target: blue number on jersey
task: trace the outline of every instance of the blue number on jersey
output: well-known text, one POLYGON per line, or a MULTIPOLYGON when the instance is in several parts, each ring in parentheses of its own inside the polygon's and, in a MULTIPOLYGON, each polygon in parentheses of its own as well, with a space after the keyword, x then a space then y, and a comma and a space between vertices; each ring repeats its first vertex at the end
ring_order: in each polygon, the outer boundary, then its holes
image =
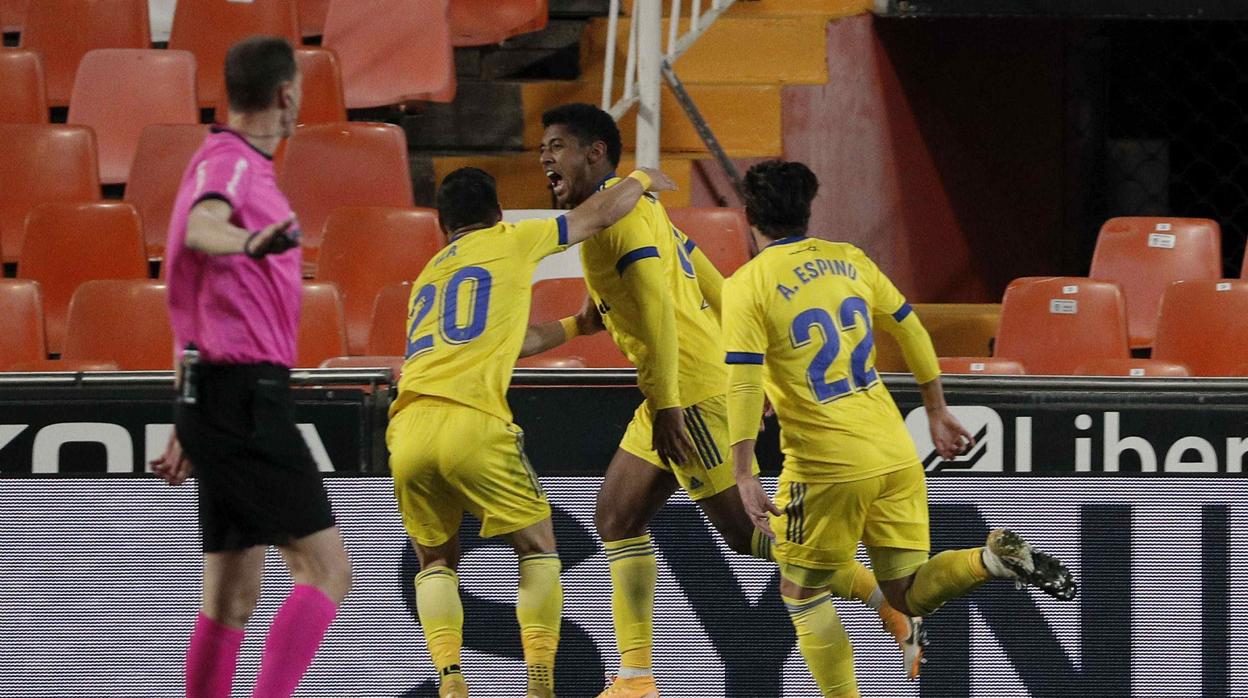
POLYGON ((807 309, 796 316, 791 326, 791 338, 794 349, 809 345, 812 339, 812 328, 818 325, 824 338, 824 344, 820 347, 807 369, 808 382, 817 401, 822 403, 831 401, 857 390, 867 389, 877 381, 878 375, 875 369, 867 366, 873 347, 873 337, 868 308, 865 301, 858 297, 850 297, 845 299, 839 309, 841 326, 839 331, 831 315, 822 308, 807 309), (827 383, 827 372, 838 356, 841 347, 840 332, 852 330, 857 326, 857 317, 861 317, 865 326, 865 334, 852 351, 850 357, 850 376, 827 383))
POLYGON ((678 259, 685 275, 690 278, 696 278, 695 271, 689 256, 689 252, 686 248, 680 234, 674 226, 672 226, 672 231, 676 241, 675 244, 678 259))
MULTIPOLYGON (((444 295, 441 322, 441 334, 448 343, 461 344, 479 337, 485 330, 489 307, 489 297, 492 287, 492 277, 486 269, 473 266, 459 270, 449 279, 447 291, 444 295), (471 309, 467 322, 463 327, 458 324, 458 308, 462 287, 467 282, 471 282, 473 294, 471 309)), ((414 333, 435 305, 437 288, 431 284, 420 288, 413 303, 410 331, 414 333)), ((410 358, 434 348, 433 334, 426 334, 419 337, 409 337, 406 356, 410 358)))

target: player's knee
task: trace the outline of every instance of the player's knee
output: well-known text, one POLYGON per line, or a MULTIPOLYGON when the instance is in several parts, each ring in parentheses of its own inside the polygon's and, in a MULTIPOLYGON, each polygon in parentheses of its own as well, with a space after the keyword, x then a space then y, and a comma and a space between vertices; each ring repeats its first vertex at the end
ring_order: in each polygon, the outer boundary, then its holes
POLYGON ((646 531, 646 522, 638 518, 628 507, 622 506, 618 501, 604 498, 603 493, 599 492, 595 514, 595 526, 600 537, 607 541, 627 539, 643 535, 646 531))
POLYGON ((242 585, 220 590, 216 593, 205 597, 203 611, 205 615, 220 623, 233 627, 241 628, 247 624, 258 603, 260 595, 260 585, 242 585))
POLYGON ((350 561, 344 548, 339 553, 331 557, 324 566, 322 583, 318 586, 336 603, 341 603, 350 590, 352 582, 352 573, 350 561))

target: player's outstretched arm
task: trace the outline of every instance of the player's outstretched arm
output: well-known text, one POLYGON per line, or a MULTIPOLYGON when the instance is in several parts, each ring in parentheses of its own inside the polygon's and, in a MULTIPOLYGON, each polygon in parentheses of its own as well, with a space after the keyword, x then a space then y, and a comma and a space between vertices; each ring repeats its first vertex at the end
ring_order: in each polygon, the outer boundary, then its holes
POLYGON ((630 213, 646 191, 674 191, 677 187, 670 177, 658 170, 644 168, 635 171, 614 186, 599 191, 565 215, 568 231, 568 244, 575 244, 583 241, 609 227, 630 213))
POLYGON ((722 290, 725 278, 699 247, 693 246, 689 253, 689 257, 693 266, 700 291, 717 319, 722 319, 722 290))
POLYGON ((765 535, 774 539, 775 535, 770 526, 769 514, 780 515, 780 511, 764 490, 753 470, 754 454, 757 432, 765 401, 763 389, 763 367, 758 364, 739 363, 731 365, 727 408, 730 440, 732 444, 734 464, 734 474, 743 505, 752 523, 765 535))
POLYGON ((528 326, 520 354, 521 358, 541 353, 560 345, 577 336, 594 334, 605 329, 601 316, 588 296, 581 310, 577 315, 564 318, 560 320, 528 326))

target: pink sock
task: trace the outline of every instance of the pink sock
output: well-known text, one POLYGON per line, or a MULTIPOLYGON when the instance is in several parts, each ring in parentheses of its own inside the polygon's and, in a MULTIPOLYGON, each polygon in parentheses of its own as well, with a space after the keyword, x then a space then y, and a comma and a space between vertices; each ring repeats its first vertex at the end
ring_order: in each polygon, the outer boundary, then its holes
POLYGON ((229 698, 239 653, 244 637, 244 631, 221 624, 200 612, 188 648, 185 671, 186 698, 229 698))
POLYGON ((336 615, 337 605, 320 590, 310 585, 295 585, 274 619, 267 636, 261 666, 252 698, 287 698, 292 695, 311 662, 328 628, 336 615))

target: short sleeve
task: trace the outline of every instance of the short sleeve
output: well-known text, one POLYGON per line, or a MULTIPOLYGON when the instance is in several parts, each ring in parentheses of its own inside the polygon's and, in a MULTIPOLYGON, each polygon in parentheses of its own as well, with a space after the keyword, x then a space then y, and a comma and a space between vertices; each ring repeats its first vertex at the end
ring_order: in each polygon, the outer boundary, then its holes
POLYGON ((861 271, 871 290, 871 307, 873 316, 890 316, 894 322, 900 322, 914 311, 904 296, 891 281, 866 254, 860 250, 856 250, 859 254, 855 264, 861 271))
POLYGON ((623 275, 626 270, 634 264, 644 259, 660 257, 660 251, 643 207, 648 205, 644 198, 623 218, 619 220, 596 238, 596 243, 604 247, 615 262, 615 267, 618 274, 623 275))
POLYGON ((737 274, 725 281, 723 293, 723 327, 726 352, 725 362, 729 364, 762 364, 768 344, 764 313, 757 302, 748 275, 737 274))
POLYGON ((525 258, 535 262, 555 253, 563 251, 568 245, 568 231, 566 217, 560 216, 553 219, 540 219, 526 220, 515 224, 515 236, 525 258))
POLYGON ((212 155, 200 161, 195 168, 192 201, 192 207, 202 201, 210 199, 218 199, 226 202, 235 210, 240 209, 251 178, 251 164, 247 157, 241 154, 221 153, 212 155))

